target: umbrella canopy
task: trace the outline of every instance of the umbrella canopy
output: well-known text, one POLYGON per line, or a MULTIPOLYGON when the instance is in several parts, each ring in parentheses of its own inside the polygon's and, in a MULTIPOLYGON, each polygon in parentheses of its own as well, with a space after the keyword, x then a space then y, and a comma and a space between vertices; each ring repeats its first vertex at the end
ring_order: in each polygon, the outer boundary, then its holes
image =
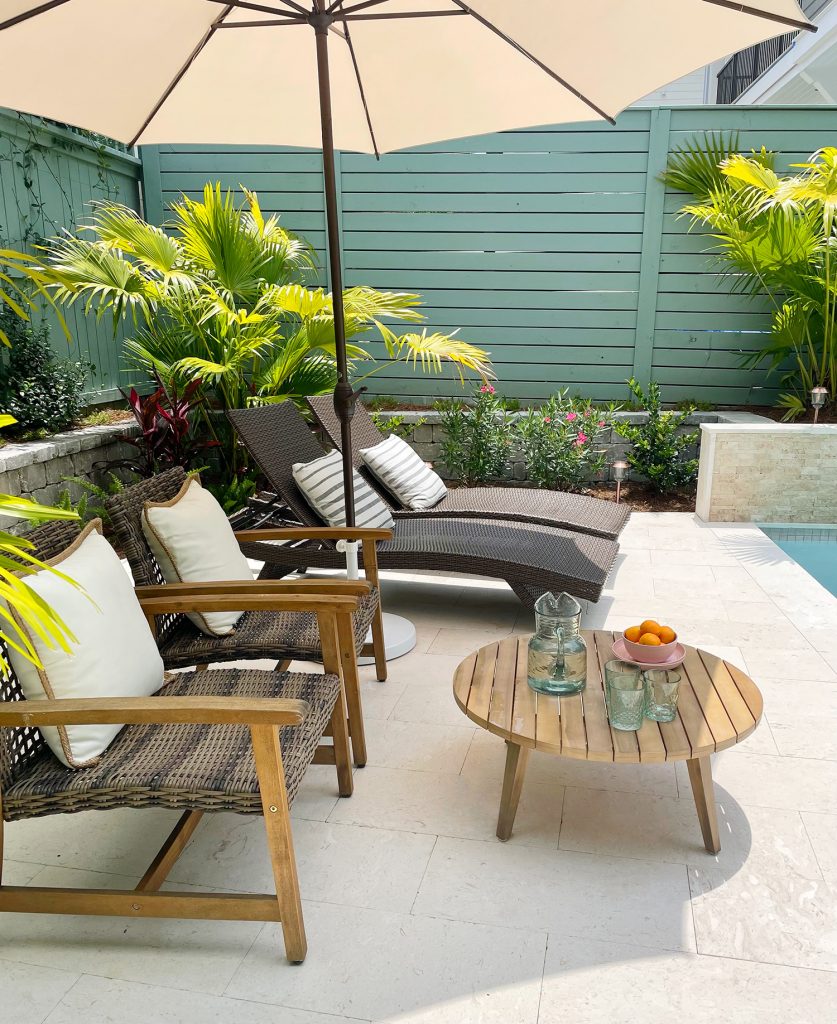
MULTIPOLYGON (((327 0, 332 17, 329 52, 335 147, 371 153, 516 127, 610 117, 654 89, 727 54, 806 23, 795 0, 753 0, 752 5, 701 0, 476 0, 466 5, 455 0, 327 0)), ((321 131, 314 35, 309 28, 313 1, 269 0, 224 3, 217 0, 0 0, 0 64, 0 103, 84 127, 130 143, 232 143, 321 147, 321 131)))
POLYGON ((475 0, 468 4, 455 0, 0 0, 0 104, 90 129, 130 144, 188 143, 275 144, 323 148, 330 262, 339 381, 334 402, 343 424, 344 479, 347 523, 354 524, 350 429, 354 395, 347 375, 333 148, 376 153, 447 139, 539 124, 614 118, 621 109, 655 88, 727 54, 791 29, 810 28, 795 0, 676 0, 475 0))

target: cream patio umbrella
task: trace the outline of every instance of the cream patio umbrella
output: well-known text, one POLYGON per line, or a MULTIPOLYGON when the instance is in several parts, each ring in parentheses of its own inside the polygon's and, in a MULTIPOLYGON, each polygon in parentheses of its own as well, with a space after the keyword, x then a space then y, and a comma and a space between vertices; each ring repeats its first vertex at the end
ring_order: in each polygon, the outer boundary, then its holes
POLYGON ((341 420, 347 524, 354 525, 350 424, 356 396, 349 381, 345 344, 334 159, 334 148, 378 153, 435 141, 539 124, 607 119, 655 88, 727 54, 791 29, 811 29, 795 0, 630 0, 375 0, 0 0, 0 104, 90 129, 132 145, 150 143, 278 144, 322 148, 338 371, 335 406, 341 420))

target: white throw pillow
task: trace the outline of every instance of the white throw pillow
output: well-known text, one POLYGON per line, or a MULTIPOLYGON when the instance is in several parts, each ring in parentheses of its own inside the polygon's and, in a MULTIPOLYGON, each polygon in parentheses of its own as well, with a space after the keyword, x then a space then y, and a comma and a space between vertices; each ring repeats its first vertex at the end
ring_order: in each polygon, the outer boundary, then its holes
POLYGON ((394 434, 371 448, 361 449, 361 455, 365 464, 374 475, 406 508, 414 510, 426 510, 438 504, 447 494, 447 488, 441 477, 422 460, 406 441, 394 434))
MULTIPOLYGON (((220 504, 194 477, 189 477, 175 497, 165 503, 147 502, 141 517, 142 530, 167 583, 192 583, 253 580, 253 573, 235 537, 234 532, 220 504)), ((227 612, 187 613, 188 618, 204 633, 214 636, 222 636, 230 634, 244 612, 227 612)))
MULTIPOLYGON (((163 687, 164 667, 153 636, 121 561, 101 533, 101 520, 92 521, 68 549, 48 563, 77 583, 78 587, 45 569, 23 579, 62 620, 74 638, 69 641, 70 653, 58 647, 50 648, 12 611, 18 630, 30 640, 44 668, 39 669, 11 648, 8 655, 26 699, 68 699, 106 697, 147 697, 163 687)), ((94 763, 124 726, 116 724, 91 724, 41 728, 44 739, 57 758, 68 767, 82 768, 94 763)))
MULTIPOLYGON (((296 463, 292 468, 294 480, 308 503, 317 514, 331 526, 344 526, 346 522, 343 483, 343 466, 341 453, 336 449, 308 463, 296 463)), ((394 524, 392 516, 384 503, 363 478, 354 471, 355 519, 357 527, 390 529, 394 524)))

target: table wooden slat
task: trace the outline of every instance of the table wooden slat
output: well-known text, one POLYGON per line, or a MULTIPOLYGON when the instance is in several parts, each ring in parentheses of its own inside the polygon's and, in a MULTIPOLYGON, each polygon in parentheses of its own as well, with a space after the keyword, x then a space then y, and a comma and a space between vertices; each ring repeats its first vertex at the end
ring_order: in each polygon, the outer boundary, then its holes
POLYGON ((528 637, 522 636, 518 642, 515 693, 511 729, 509 738, 514 742, 534 747, 536 740, 536 693, 528 686, 528 637))
POLYGON ((470 690, 477 658, 477 653, 473 652, 458 665, 454 673, 453 684, 454 695, 458 704, 463 711, 467 709, 470 690))
POLYGON ((611 736, 611 729, 607 715, 602 672, 594 640, 588 637, 587 678, 587 685, 582 697, 588 747, 587 756, 588 760, 609 762, 613 761, 613 746, 611 736))
POLYGON ((489 721, 493 726, 506 731, 510 730, 514 701, 518 645, 516 637, 509 637, 500 641, 494 674, 494 682, 491 694, 489 721))
POLYGON ((756 723, 760 721, 763 711, 763 697, 755 683, 739 668, 729 663, 725 663, 735 684, 745 701, 756 723))
MULTIPOLYGON (((618 763, 635 762, 639 761, 639 748, 635 732, 615 729, 611 726, 611 739, 613 750, 613 760, 618 763)), ((612 632, 604 631, 595 631, 594 636, 601 675, 604 680, 604 666, 607 661, 614 659, 612 647, 614 636, 612 632)))
POLYGON ((755 725, 755 720, 746 702, 736 686, 725 662, 716 656, 702 651, 697 653, 714 687, 735 730, 737 741, 742 739, 751 733, 755 725))
POLYGON ((561 708, 559 697, 536 693, 536 748, 555 754, 562 754, 562 732, 560 712, 561 708))
POLYGON ((667 761, 691 758, 691 746, 679 712, 674 721, 667 723, 659 723, 660 733, 664 743, 667 761))
MULTIPOLYGON (((704 747, 708 751, 720 749, 737 741, 737 737, 734 727, 697 651, 690 647, 686 649, 686 657, 680 671, 687 676, 698 705, 698 709, 704 719, 710 735, 705 742, 696 742, 687 724, 687 729, 693 749, 704 747)), ((681 682, 681 701, 684 687, 681 682)))
POLYGON ((476 720, 487 722, 491 701, 491 696, 495 675, 495 668, 499 644, 494 643, 481 648, 477 653, 476 664, 468 701, 468 714, 476 720))

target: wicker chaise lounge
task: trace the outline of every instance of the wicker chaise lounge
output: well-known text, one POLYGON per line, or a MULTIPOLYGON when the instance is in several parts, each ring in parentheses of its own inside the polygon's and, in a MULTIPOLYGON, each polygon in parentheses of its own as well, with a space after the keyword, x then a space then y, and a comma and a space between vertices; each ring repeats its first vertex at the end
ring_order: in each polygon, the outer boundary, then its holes
MULTIPOLYGON (((191 611, 272 610, 277 614, 316 615, 325 653, 323 675, 235 669, 180 673, 152 697, 25 700, 13 671, 0 676, 0 879, 1 883, 4 822, 91 810, 162 807, 184 812, 135 890, 49 888, 0 884, 0 912, 265 921, 281 921, 288 960, 302 962, 307 949, 289 812, 308 765, 314 761, 324 733, 331 734, 339 786, 351 767, 337 651, 339 618, 346 620, 359 604, 356 596, 307 589, 295 583, 261 580, 238 584, 234 594, 215 584, 143 587, 136 594, 148 619, 191 611), (264 815, 276 894, 251 895, 159 890, 205 811, 264 815), (46 745, 40 727, 125 722, 125 726, 93 766, 73 769, 63 766, 46 745)), ((47 559, 65 550, 78 531, 74 524, 54 522, 30 533, 40 558, 47 559)))
MULTIPOLYGON (((353 460, 355 465, 390 507, 396 520, 404 518, 475 518, 530 523, 555 527, 617 539, 631 513, 627 506, 579 494, 541 489, 513 487, 458 487, 449 489, 447 495, 434 507, 421 511, 403 508, 372 474, 365 470, 360 451, 380 443, 387 436, 380 431, 363 405, 358 403, 352 425, 353 460)), ((330 442, 340 448, 340 425, 335 413, 331 396, 308 398, 308 404, 317 422, 330 442)))
MULTIPOLYGON (((539 525, 473 518, 400 518, 396 521, 392 538, 377 545, 378 563, 381 569, 434 570, 474 574, 505 580, 525 605, 529 607, 546 590, 567 590, 578 597, 597 601, 619 548, 611 539, 539 525)), ((307 529, 320 522, 296 486, 292 473, 293 463, 310 461, 323 455, 323 449, 292 402, 229 412, 240 438, 274 490, 307 529)), ((345 567, 345 557, 331 544, 301 543, 294 547, 258 542, 258 531, 251 531, 241 548, 251 557, 294 568, 345 567)))

